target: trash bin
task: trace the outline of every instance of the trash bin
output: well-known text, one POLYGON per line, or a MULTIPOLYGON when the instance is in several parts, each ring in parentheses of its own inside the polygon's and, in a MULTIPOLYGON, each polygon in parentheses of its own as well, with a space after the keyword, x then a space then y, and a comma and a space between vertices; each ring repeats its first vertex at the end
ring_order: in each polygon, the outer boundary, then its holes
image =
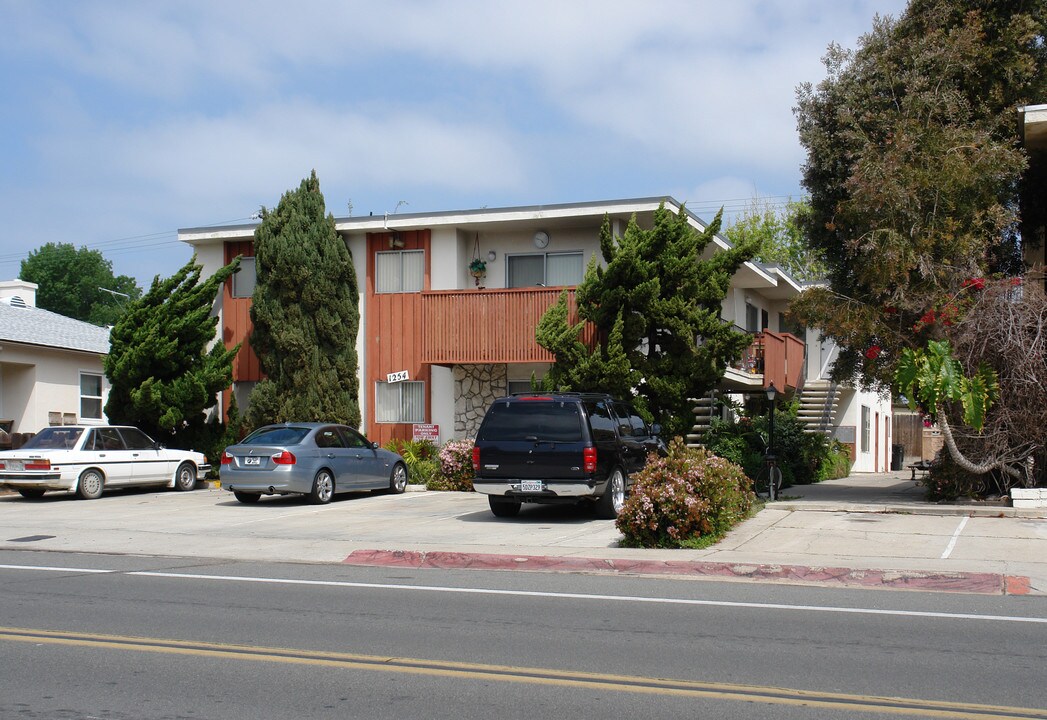
POLYGON ((891 471, 901 471, 904 467, 905 448, 903 444, 892 444, 892 448, 891 471))

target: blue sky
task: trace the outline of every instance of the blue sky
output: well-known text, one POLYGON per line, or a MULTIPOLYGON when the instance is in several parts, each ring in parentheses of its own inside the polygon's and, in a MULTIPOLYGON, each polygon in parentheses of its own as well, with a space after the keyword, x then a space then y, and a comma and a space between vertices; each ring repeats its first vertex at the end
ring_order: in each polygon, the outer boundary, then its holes
POLYGON ((316 168, 330 213, 339 216, 392 212, 420 212, 600 200, 670 194, 707 219, 722 205, 735 212, 757 196, 776 202, 799 197, 802 157, 792 112, 797 84, 825 77, 820 59, 831 41, 852 49, 877 14, 896 15, 906 7, 902 0, 571 1, 285 2, 222 0, 167 2, 0 0, 0 145, 1 279, 15 278, 26 254, 50 241, 102 250, 118 274, 132 275, 145 288, 156 274, 168 276, 189 259, 191 251, 176 239, 177 228, 246 221, 316 168))

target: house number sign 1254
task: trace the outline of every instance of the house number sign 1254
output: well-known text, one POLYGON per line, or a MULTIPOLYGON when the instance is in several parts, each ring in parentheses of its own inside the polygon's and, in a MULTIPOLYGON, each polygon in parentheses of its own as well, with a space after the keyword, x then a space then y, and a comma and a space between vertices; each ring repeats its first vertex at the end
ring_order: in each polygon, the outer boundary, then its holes
POLYGON ((409 380, 409 375, 408 371, 405 370, 397 372, 387 374, 387 383, 394 383, 409 380))

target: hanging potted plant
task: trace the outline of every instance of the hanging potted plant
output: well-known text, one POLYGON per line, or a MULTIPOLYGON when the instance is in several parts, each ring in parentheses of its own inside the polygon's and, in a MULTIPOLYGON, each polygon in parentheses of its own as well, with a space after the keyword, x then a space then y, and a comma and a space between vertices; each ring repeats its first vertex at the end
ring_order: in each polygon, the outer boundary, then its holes
POLYGON ((486 275, 486 262, 479 258, 475 258, 470 262, 469 269, 470 274, 475 278, 480 278, 486 275))

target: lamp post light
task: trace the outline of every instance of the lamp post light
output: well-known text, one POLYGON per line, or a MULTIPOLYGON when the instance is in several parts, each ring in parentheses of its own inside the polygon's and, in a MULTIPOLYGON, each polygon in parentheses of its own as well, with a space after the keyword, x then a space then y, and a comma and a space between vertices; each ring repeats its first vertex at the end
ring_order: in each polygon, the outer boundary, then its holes
POLYGON ((778 474, 776 463, 776 456, 774 452, 774 426, 775 408, 778 392, 772 381, 765 390, 766 396, 770 404, 769 417, 769 430, 768 445, 765 457, 768 473, 768 477, 769 499, 773 501, 775 498, 777 488, 775 487, 778 474))

